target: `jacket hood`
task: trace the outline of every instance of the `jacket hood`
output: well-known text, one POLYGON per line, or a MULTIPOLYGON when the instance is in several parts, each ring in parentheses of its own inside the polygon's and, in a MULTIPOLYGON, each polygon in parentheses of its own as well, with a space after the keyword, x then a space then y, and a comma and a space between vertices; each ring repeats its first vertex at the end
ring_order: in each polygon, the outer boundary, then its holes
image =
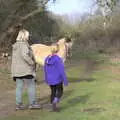
POLYGON ((49 65, 53 65, 55 62, 57 58, 57 56, 55 55, 50 55, 52 56, 48 56, 45 61, 45 64, 49 65))

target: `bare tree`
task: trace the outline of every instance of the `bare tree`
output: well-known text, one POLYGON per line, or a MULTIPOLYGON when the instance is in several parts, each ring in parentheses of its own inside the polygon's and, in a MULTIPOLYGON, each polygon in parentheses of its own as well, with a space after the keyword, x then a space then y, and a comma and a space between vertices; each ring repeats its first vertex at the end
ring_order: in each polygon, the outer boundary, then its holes
POLYGON ((119 0, 95 0, 95 1, 98 5, 101 11, 104 18, 104 22, 103 25, 105 30, 107 26, 108 24, 109 26, 109 24, 112 19, 109 17, 112 12, 114 7, 119 3, 119 0))
POLYGON ((12 43, 12 42, 15 38, 19 30, 23 26, 24 22, 28 20, 30 18, 35 16, 36 14, 44 11, 44 8, 46 5, 50 0, 39 0, 41 1, 35 0, 1 0, 0 2, 3 9, 5 5, 8 10, 9 8, 8 13, 8 14, 1 26, 0 33, 1 31, 0 36, 0 46, 1 50, 6 48, 8 48, 11 46, 8 44, 11 43, 12 43), (9 9, 11 13, 9 15, 9 9), (38 7, 38 3, 39 1, 39 5, 38 7), (7 42, 9 41, 9 43, 7 42), (7 7, 8 6, 10 7, 7 7))

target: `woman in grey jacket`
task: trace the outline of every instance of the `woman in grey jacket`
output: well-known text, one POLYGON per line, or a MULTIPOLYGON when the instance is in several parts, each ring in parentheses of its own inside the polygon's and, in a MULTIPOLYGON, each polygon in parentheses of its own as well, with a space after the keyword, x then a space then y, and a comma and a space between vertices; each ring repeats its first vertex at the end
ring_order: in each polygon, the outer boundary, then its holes
POLYGON ((29 32, 27 30, 23 29, 21 30, 20 30, 17 37, 16 42, 17 43, 13 44, 12 53, 12 61, 11 70, 13 79, 16 81, 16 110, 23 109, 24 109, 24 107, 22 103, 22 95, 23 85, 25 81, 27 84, 28 89, 29 103, 29 107, 30 109, 35 108, 41 108, 41 106, 40 105, 36 103, 36 91, 35 84, 36 70, 35 61, 33 53, 28 43, 29 37, 29 32))

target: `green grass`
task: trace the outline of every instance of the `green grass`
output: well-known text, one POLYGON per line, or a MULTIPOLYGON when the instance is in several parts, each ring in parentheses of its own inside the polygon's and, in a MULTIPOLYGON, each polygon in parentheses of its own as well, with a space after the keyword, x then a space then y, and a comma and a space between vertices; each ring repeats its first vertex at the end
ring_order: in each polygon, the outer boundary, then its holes
MULTIPOLYGON (((49 111, 45 109, 39 110, 35 110, 31 111, 29 110, 14 112, 14 114, 5 118, 0 120, 119 120, 120 118, 120 80, 119 82, 120 75, 118 71, 118 73, 112 69, 111 71, 111 67, 119 70, 119 63, 117 66, 113 64, 107 63, 106 65, 104 62, 99 64, 95 64, 95 68, 88 71, 87 70, 88 68, 86 64, 80 63, 74 66, 68 67, 67 70, 66 69, 69 81, 69 86, 64 88, 64 94, 61 103, 60 102, 61 111, 60 113, 56 113, 50 112, 49 111)), ((48 89, 47 85, 41 84, 40 85, 41 90, 40 93, 43 94, 46 89, 48 89)), ((40 102, 48 101, 49 97, 47 93, 45 96, 40 99, 44 99, 40 102)), ((38 73, 38 78, 41 79, 42 73, 38 73)), ((24 96, 25 100, 27 96, 25 92, 24 96)))

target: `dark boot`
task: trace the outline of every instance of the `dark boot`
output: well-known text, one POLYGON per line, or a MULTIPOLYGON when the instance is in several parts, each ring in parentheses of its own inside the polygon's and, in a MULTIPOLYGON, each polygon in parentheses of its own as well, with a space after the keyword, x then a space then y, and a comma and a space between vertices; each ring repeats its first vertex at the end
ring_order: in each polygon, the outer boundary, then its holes
POLYGON ((21 103, 16 105, 16 110, 23 110, 27 108, 26 106, 21 103))
POLYGON ((52 104, 52 108, 53 112, 60 112, 60 110, 57 106, 57 104, 59 101, 60 100, 56 97, 55 96, 53 103, 52 104))
POLYGON ((27 108, 32 109, 41 109, 43 107, 39 104, 35 103, 35 104, 28 105, 30 106, 27 108))
POLYGON ((35 101, 30 105, 29 106, 28 108, 31 109, 41 109, 43 107, 35 101))

